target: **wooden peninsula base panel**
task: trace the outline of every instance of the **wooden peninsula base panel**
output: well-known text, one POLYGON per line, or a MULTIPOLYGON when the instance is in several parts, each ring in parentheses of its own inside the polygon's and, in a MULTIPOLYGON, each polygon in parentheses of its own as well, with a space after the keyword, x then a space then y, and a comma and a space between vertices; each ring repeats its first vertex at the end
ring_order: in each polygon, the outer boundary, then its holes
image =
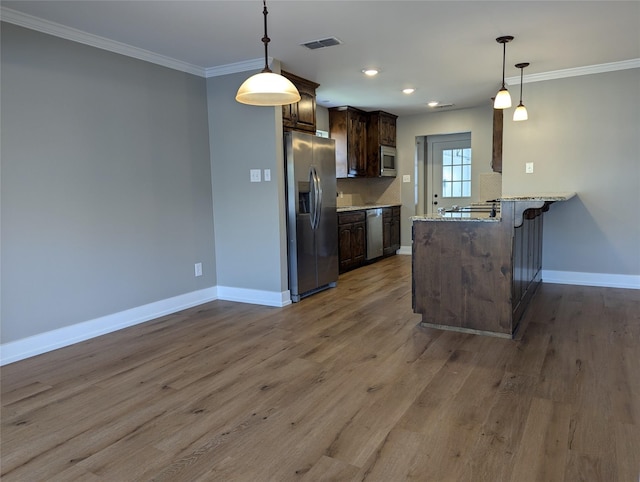
POLYGON ((464 215, 414 217, 412 250, 413 310, 421 315, 424 326, 512 338, 527 306, 541 281, 543 214, 552 202, 567 200, 576 193, 564 193, 555 195, 511 197, 501 199, 499 217, 461 217, 464 215))

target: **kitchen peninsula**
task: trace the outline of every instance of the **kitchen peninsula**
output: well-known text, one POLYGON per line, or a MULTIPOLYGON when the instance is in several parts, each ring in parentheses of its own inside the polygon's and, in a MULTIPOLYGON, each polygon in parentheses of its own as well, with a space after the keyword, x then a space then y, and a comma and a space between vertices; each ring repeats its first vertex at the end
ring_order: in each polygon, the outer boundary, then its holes
POLYGON ((541 280, 543 215, 552 203, 571 199, 576 193, 558 193, 520 196, 505 196, 500 199, 499 210, 470 210, 430 216, 416 216, 412 218, 412 249, 413 311, 422 315, 421 325, 425 326, 511 338, 515 335, 520 320, 541 280))

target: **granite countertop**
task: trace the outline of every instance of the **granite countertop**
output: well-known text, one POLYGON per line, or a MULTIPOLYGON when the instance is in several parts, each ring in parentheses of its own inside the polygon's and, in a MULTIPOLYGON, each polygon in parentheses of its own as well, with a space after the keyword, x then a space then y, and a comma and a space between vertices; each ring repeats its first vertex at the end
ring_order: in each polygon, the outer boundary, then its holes
POLYGON ((565 201, 570 199, 577 194, 574 192, 558 192, 556 193, 537 193, 522 195, 508 195, 500 197, 499 200, 504 201, 543 201, 548 202, 565 201))
POLYGON ((413 221, 455 221, 457 222, 462 221, 485 222, 500 222, 501 218, 499 216, 495 217, 489 217, 489 213, 463 212, 456 212, 454 213, 446 213, 443 215, 436 214, 419 216, 413 216, 409 219, 413 221))
POLYGON ((355 206, 337 206, 337 212, 353 211, 360 210, 364 210, 380 208, 392 207, 401 206, 401 203, 394 203, 390 204, 370 204, 355 206))
MULTIPOLYGON (((464 208, 459 212, 450 212, 443 215, 436 214, 410 217, 412 221, 464 221, 499 222, 501 219, 499 210, 497 217, 490 217, 488 212, 464 212, 464 208)), ((575 192, 559 192, 555 193, 537 193, 518 195, 508 195, 500 197, 499 201, 509 202, 513 201, 521 203, 550 203, 558 201, 566 201, 577 195, 575 192)), ((524 204, 520 210, 526 209, 528 205, 524 204)), ((480 204, 488 204, 486 203, 477 203, 480 204)))

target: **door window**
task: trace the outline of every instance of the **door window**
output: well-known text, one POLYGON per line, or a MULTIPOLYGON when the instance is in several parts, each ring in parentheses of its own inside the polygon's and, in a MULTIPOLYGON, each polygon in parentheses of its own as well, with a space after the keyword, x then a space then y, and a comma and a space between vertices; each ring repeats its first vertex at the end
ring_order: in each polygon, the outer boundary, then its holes
POLYGON ((441 153, 442 169, 442 197, 447 198, 458 197, 471 197, 471 148, 454 148, 452 149, 442 149, 441 153))
POLYGON ((471 132, 467 133, 427 136, 427 164, 425 184, 427 192, 425 200, 425 213, 434 214, 438 208, 449 208, 454 205, 465 206, 469 204, 472 196, 472 165, 471 132))

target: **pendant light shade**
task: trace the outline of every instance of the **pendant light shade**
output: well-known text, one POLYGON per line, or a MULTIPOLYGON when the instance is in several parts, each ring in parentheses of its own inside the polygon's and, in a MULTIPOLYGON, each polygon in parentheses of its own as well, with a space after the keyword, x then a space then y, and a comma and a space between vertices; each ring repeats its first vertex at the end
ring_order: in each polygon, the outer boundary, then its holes
POLYGON ((506 88, 502 88, 497 94, 494 101, 494 109, 506 109, 511 107, 512 103, 510 94, 506 88))
POLYGON ((281 75, 270 72, 263 71, 248 78, 240 87, 236 95, 236 100, 241 103, 260 106, 274 106, 294 103, 300 101, 300 95, 298 91, 291 81, 281 75))
POLYGON ((521 63, 514 65, 521 70, 520 91, 520 101, 517 107, 514 112, 513 119, 515 121, 521 121, 528 120, 528 114, 527 110, 522 101, 523 79, 523 69, 531 64, 528 63, 521 63))
POLYGON ((528 113, 526 108, 521 102, 517 107, 514 112, 513 119, 515 121, 523 121, 528 120, 528 113))
POLYGON ((266 5, 266 0, 263 0, 264 30, 264 36, 261 41, 264 43, 265 57, 265 67, 261 72, 252 76, 241 85, 236 95, 236 101, 249 105, 264 106, 276 106, 290 104, 297 102, 301 99, 299 92, 292 82, 283 76, 272 72, 268 65, 268 43, 271 41, 267 34, 267 17, 268 13, 266 5))
POLYGON ((511 97, 505 85, 505 72, 506 50, 506 44, 515 38, 512 36, 503 36, 498 38, 495 40, 503 45, 503 60, 502 79, 502 83, 501 88, 497 94, 494 101, 494 109, 505 109, 511 107, 511 97))

